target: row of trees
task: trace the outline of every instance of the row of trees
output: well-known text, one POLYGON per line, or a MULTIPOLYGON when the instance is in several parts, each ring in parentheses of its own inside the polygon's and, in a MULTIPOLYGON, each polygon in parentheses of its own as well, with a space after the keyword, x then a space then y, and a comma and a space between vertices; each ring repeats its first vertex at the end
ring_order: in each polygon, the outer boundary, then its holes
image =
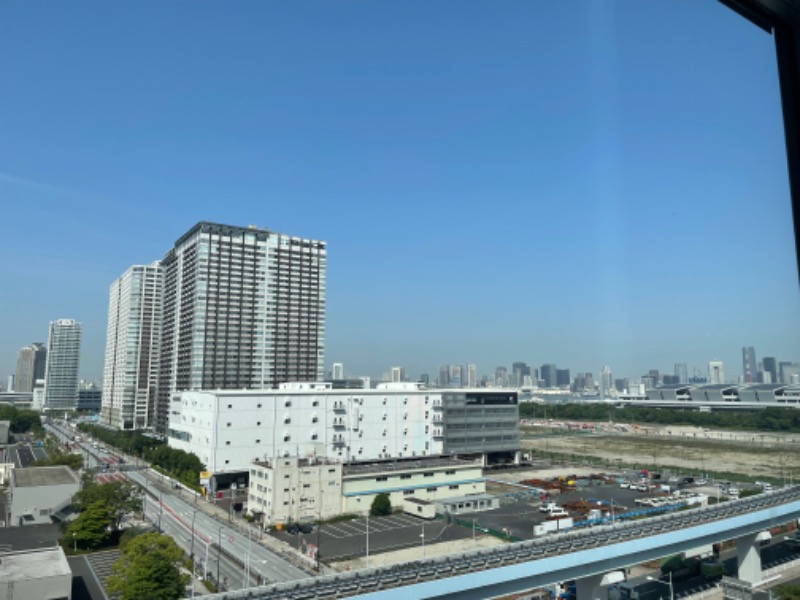
POLYGON ((25 433, 31 431, 36 434, 40 434, 43 430, 40 418, 40 413, 30 410, 20 409, 10 405, 0 405, 0 420, 6 421, 10 421, 10 431, 16 433, 25 433))
POLYGON ((771 407, 752 412, 701 412, 697 410, 639 407, 630 406, 621 408, 603 404, 568 404, 543 406, 531 403, 521 403, 520 408, 520 416, 524 418, 552 418, 562 420, 570 420, 611 421, 625 423, 649 423, 665 425, 687 425, 701 427, 781 433, 800 432, 800 411, 793 408, 771 407))
POLYGON ((92 550, 116 544, 121 522, 125 515, 142 511, 142 492, 137 486, 126 480, 99 484, 92 473, 84 473, 81 488, 72 498, 72 507, 80 513, 77 518, 69 523, 65 530, 65 544, 74 544, 84 550, 92 550))
POLYGON ((80 430, 127 453, 144 459, 153 465, 165 471, 188 486, 197 488, 199 474, 205 467, 198 457, 194 454, 169 447, 164 441, 137 431, 127 431, 111 430, 95 425, 83 423, 77 426, 80 430))

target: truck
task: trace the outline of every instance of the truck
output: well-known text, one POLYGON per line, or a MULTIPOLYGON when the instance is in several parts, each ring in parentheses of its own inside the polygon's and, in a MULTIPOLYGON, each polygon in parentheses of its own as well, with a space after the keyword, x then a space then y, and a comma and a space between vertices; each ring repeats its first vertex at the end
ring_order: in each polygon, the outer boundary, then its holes
POLYGON ((561 531, 572 528, 574 523, 572 518, 566 517, 568 518, 558 518, 544 521, 544 522, 533 527, 533 536, 538 537, 550 533, 561 531))
POLYGON ((541 504, 539 508, 539 512, 549 513, 556 509, 559 509, 557 503, 550 501, 541 504))

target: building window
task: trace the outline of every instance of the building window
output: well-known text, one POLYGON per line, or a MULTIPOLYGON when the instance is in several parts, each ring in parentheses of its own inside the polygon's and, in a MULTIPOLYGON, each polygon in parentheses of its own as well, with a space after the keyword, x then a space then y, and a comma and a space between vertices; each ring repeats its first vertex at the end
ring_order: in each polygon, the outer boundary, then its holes
POLYGON ((260 444, 261 442, 261 440, 260 439, 256 439, 256 444, 260 444))
POLYGON ((404 490, 403 493, 403 495, 414 495, 414 490, 404 490))
POLYGON ((424 472, 424 477, 433 477, 434 475, 434 473, 432 472, 426 472, 425 474, 424 472))
POLYGON ((258 426, 262 425, 261 424, 261 421, 259 421, 255 424, 258 426))
POLYGON ((312 403, 312 407, 317 407, 319 405, 319 401, 317 400, 313 400, 312 403))
POLYGON ((258 405, 257 403, 257 408, 262 408, 262 404, 260 402, 258 405))
POLYGON ((290 434, 289 436, 288 434, 283 437, 283 441, 286 442, 290 441, 290 434))
POLYGON ((286 400, 285 403, 285 407, 291 407, 291 400, 286 400))
POLYGON ((376 477, 375 481, 378 482, 384 481, 388 481, 388 477, 384 476, 380 477, 376 477))
POLYGON ((318 436, 316 433, 314 433, 311 435, 311 439, 313 440, 317 440, 318 436))
POLYGON ((444 474, 449 475, 455 475, 456 473, 456 471, 454 470, 449 470, 444 472, 446 473, 444 474))
POLYGON ((409 474, 401 474, 400 477, 400 479, 410 479, 411 477, 411 475, 409 474))
POLYGON ((230 462, 229 460, 225 460, 225 463, 226 465, 230 463, 230 462))
POLYGON ((436 487, 430 487, 432 488, 427 488, 426 492, 431 493, 436 492, 438 488, 436 487))
POLYGON ((453 490, 458 490, 460 486, 458 485, 452 485, 448 487, 450 488, 448 489, 453 490))
POLYGON ((226 446, 230 446, 231 442, 230 441, 226 441, 226 446))
POLYGON ((227 405, 228 409, 232 409, 232 404, 229 404, 227 405))

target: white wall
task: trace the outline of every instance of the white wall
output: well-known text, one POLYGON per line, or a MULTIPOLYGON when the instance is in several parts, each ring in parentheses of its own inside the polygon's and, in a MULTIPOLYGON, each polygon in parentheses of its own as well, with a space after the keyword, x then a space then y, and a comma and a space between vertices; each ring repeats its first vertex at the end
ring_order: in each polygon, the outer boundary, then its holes
POLYGON ((325 456, 346 461, 396 457, 437 455, 443 452, 443 438, 433 436, 434 429, 432 404, 434 399, 441 399, 441 390, 419 390, 413 384, 395 386, 400 389, 353 390, 303 389, 215 391, 187 391, 174 394, 170 407, 169 445, 196 454, 213 473, 248 471, 252 461, 284 456, 325 456))

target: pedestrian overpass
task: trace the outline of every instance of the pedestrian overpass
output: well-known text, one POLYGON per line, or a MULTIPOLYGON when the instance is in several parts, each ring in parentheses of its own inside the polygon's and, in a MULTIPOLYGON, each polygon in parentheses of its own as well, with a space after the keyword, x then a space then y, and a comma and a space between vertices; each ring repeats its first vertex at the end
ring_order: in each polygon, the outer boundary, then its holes
POLYGON ((709 507, 694 508, 644 520, 609 524, 488 549, 476 550, 431 559, 213 595, 213 599, 318 600, 349 597, 382 600, 405 600, 421 598, 445 598, 459 600, 485 599, 524 591, 567 580, 577 580, 578 599, 598 597, 603 574, 701 546, 736 539, 739 564, 739 579, 757 584, 761 577, 761 563, 756 536, 762 531, 800 518, 800 485, 783 489, 709 507))

